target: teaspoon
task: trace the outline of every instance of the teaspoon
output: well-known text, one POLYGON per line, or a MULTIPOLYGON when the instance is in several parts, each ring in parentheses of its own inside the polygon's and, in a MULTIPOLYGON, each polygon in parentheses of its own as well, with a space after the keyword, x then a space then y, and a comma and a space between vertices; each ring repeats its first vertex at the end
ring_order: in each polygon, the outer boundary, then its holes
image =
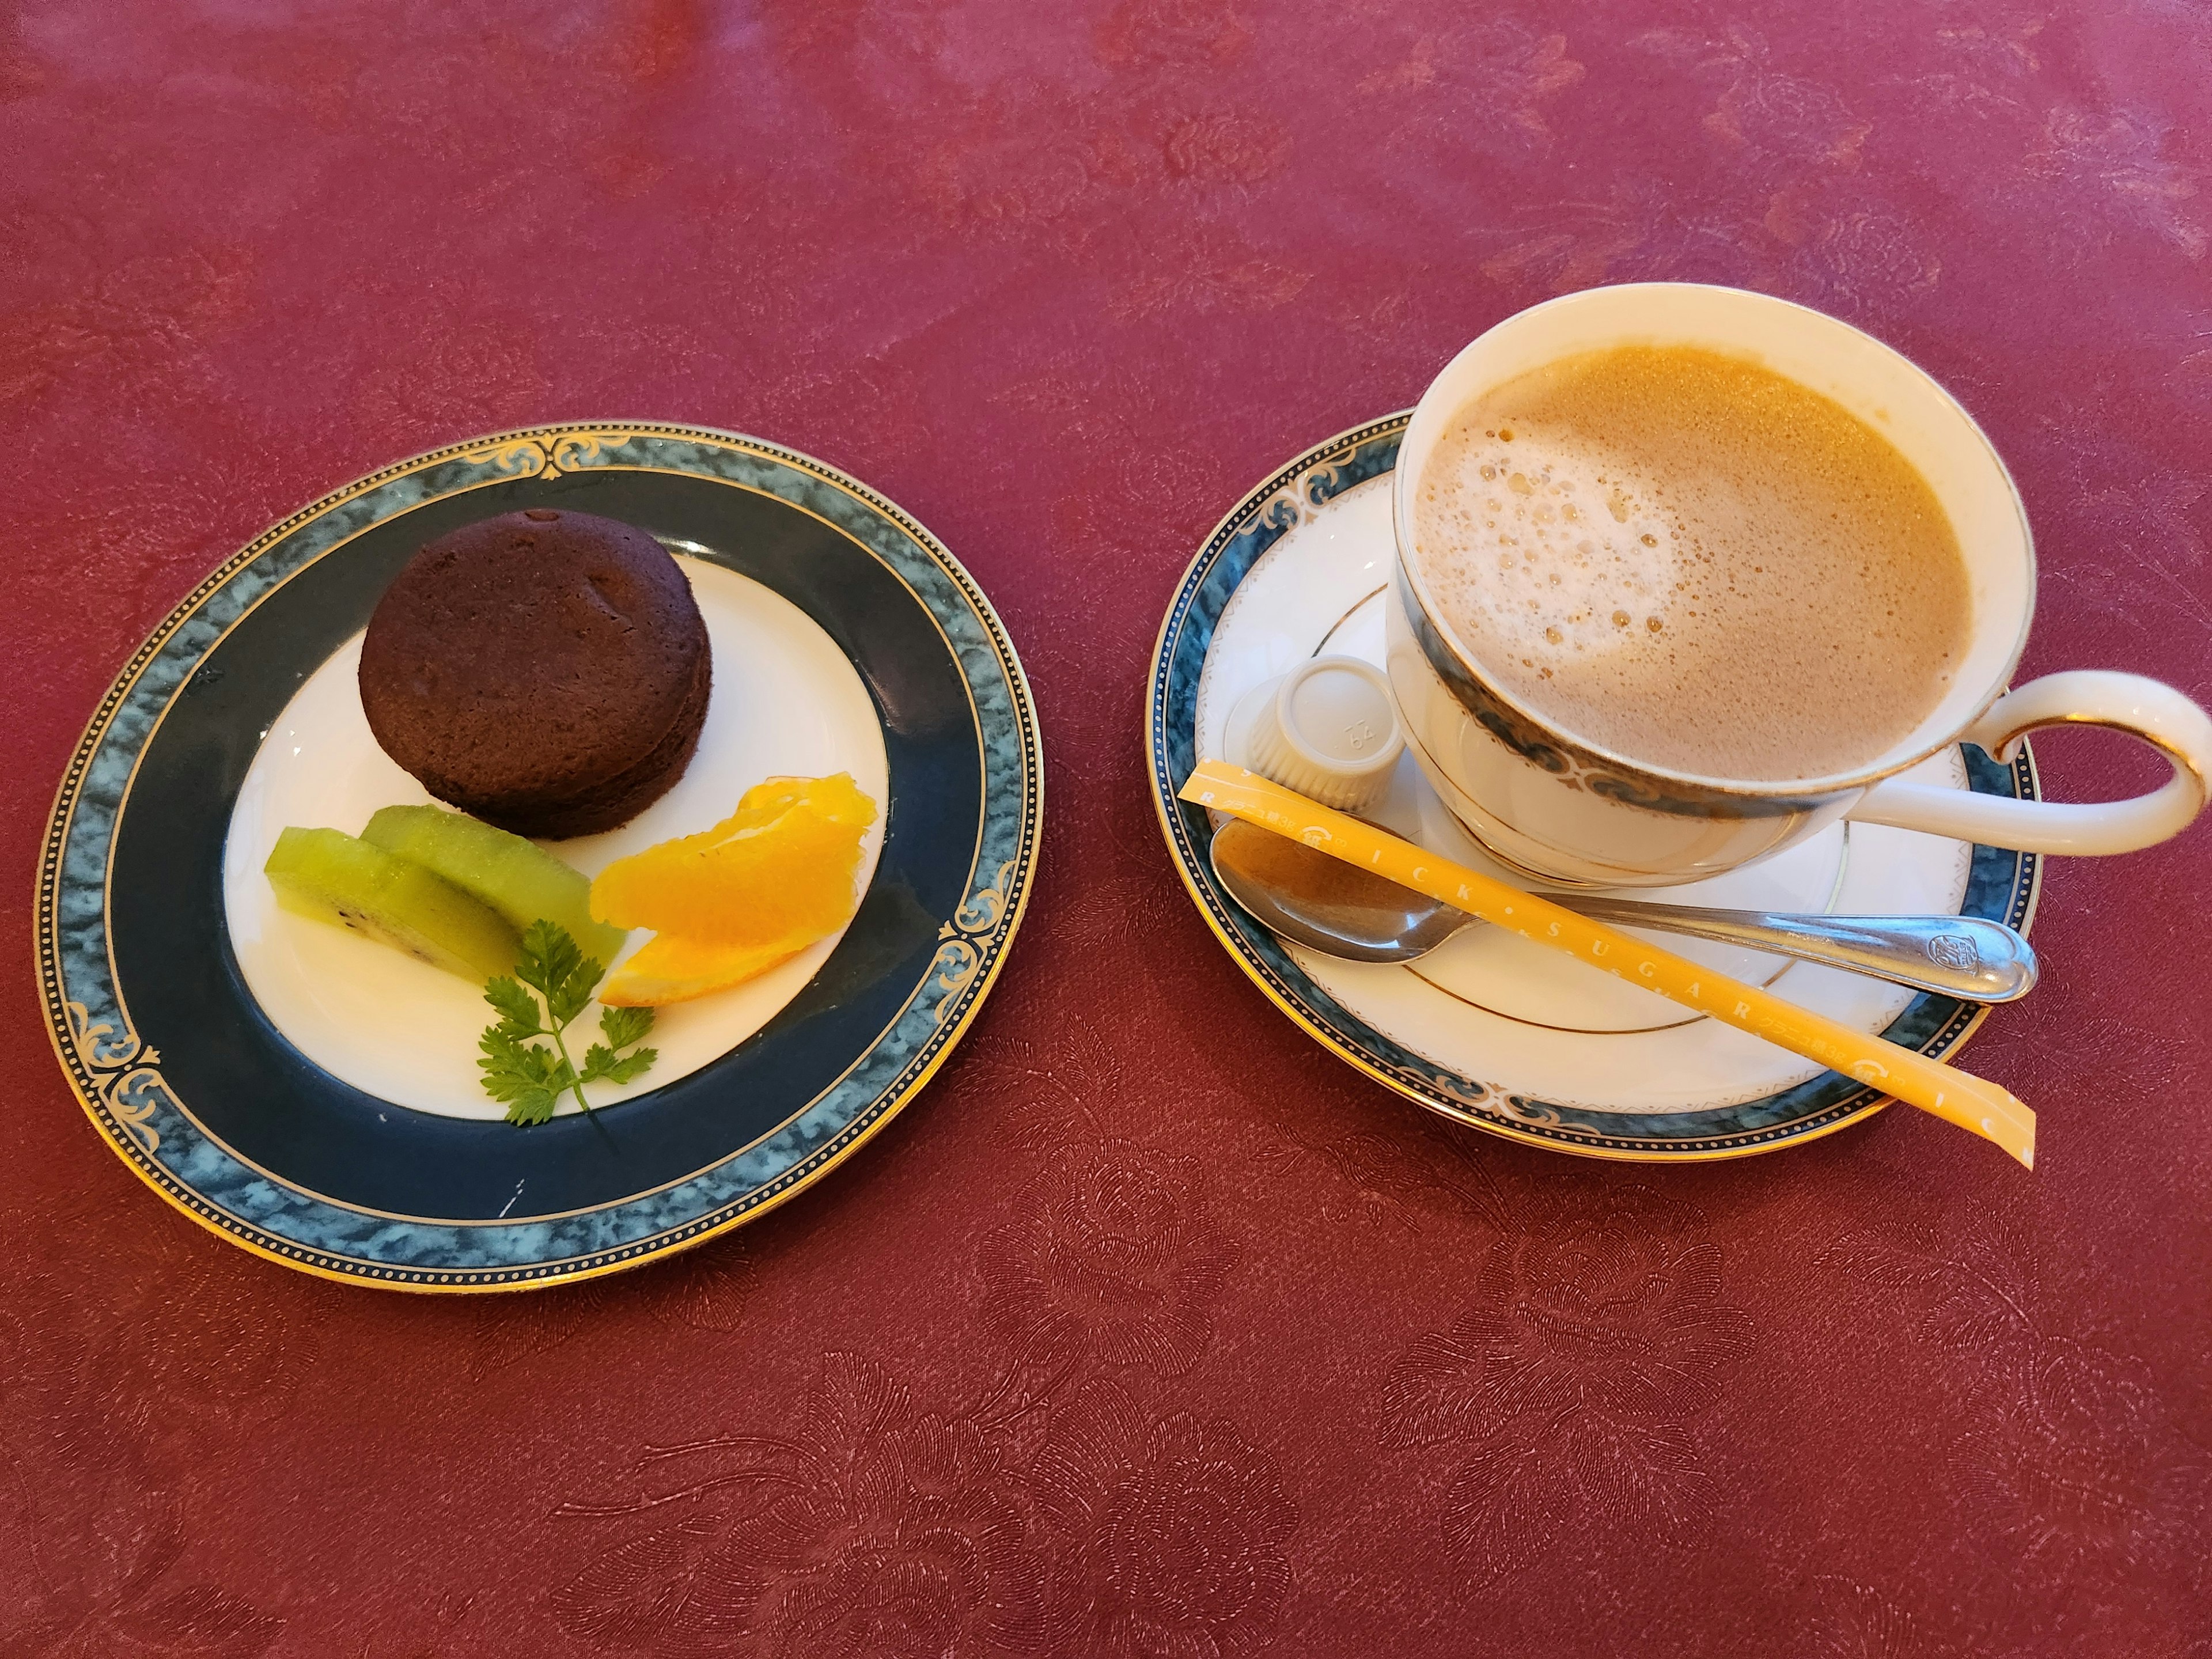
MULTIPOLYGON (((2008 1002, 2027 995, 2037 981, 2037 960, 2025 937, 2002 924, 1966 916, 1838 916, 1717 909, 1547 892, 1549 902, 1595 921, 1720 941, 1866 974, 1917 988, 1986 1003, 2008 1002)), ((1426 955, 1478 919, 1439 901, 1242 820, 1221 823, 1212 841, 1211 862, 1217 879, 1243 908, 1278 936, 1325 955, 1365 962, 1404 963, 1426 955)))

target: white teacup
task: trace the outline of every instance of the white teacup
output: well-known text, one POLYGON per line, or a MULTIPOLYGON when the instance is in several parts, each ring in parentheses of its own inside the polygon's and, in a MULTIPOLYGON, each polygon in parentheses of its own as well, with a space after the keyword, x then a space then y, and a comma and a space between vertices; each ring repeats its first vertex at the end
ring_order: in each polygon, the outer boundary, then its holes
POLYGON ((1769 295, 1696 283, 1644 283, 1589 289, 1545 302, 1501 322, 1461 351, 1424 393, 1401 443, 1393 486, 1397 552, 1388 626, 1388 671, 1409 744, 1431 784, 1469 832, 1505 863, 1548 880, 1614 886, 1672 884, 1703 878, 1771 854, 1843 817, 2039 853, 2112 854, 2143 848, 2178 834, 2204 806, 2212 765, 2212 718, 2172 688, 2132 674, 2099 671, 2058 672, 2004 693, 2026 642, 2034 601, 2035 556, 2023 506, 2002 462, 1973 420, 1938 384, 1897 352, 1838 319, 1769 295), (1627 344, 1692 344, 1751 357, 1836 401, 1887 436, 1923 474, 1948 515, 1969 568, 1973 617, 1966 655, 1946 696, 1911 734, 1872 763, 1844 775, 1763 781, 1691 775, 1596 745, 1546 720, 1496 683, 1453 632, 1425 586, 1413 542, 1415 493, 1424 466, 1456 410, 1506 380, 1571 354, 1627 344), (2057 724, 2094 724, 2130 732, 2166 752, 2174 774, 2160 789, 2133 799, 2095 805, 2026 802, 1906 782, 1893 775, 1949 744, 1968 740, 2007 760, 2027 732, 2057 724))

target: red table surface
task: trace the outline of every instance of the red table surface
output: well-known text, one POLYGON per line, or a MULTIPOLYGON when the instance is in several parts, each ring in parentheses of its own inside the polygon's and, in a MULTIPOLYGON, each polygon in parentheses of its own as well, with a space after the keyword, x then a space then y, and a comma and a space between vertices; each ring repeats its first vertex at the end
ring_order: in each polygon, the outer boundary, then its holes
MULTIPOLYGON (((775 0, 727 4, 131 6, 11 7, 0 22, 0 446, 6 459, 5 1115, 0 1130, 0 1650, 10 1655, 837 1654, 2188 1655, 2212 1654, 2206 831, 2149 854, 2051 867, 2036 929, 2047 978, 1967 1054, 2041 1112, 2038 1170, 1908 1110, 1766 1159, 1654 1170, 1549 1156, 1436 1121, 1328 1058, 1276 1013, 1212 940, 1163 854, 1140 756, 1141 695, 1158 617, 1192 549, 1243 489, 1311 441, 1411 402, 1453 349, 1512 310, 1576 286, 1657 276, 1742 283, 1824 307, 1903 348, 1963 398, 2013 465, 2040 537, 2044 604, 2027 667, 2128 666, 2212 698, 2212 26, 2201 7, 1888 0, 1866 4, 1261 4, 1253 0, 775 0), (513 1298, 420 1299, 313 1280, 226 1246, 158 1201, 100 1144, 52 1064, 30 979, 33 854, 64 760, 108 678, 202 574, 271 520, 385 461, 481 431, 576 416, 696 422, 766 435, 856 471, 935 528, 993 595, 1034 678, 1050 775, 1041 880, 1008 969, 972 1036, 920 1101, 834 1177, 740 1233, 636 1274, 513 1298)), ((2148 784, 2162 769, 2116 738, 2040 740, 2048 792, 2078 799, 2148 784)))

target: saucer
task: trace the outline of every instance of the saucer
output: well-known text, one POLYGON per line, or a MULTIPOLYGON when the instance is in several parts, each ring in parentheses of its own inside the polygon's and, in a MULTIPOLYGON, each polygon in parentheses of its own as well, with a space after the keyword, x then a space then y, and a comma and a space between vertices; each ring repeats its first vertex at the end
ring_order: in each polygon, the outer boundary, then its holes
MULTIPOLYGON (((1421 1104, 1488 1132, 1583 1155, 1658 1162, 1747 1155, 1828 1133, 1889 1103, 1878 1091, 1528 940, 1478 925, 1411 964, 1352 963, 1283 944, 1237 906, 1215 882, 1206 856, 1213 824, 1176 793, 1200 758, 1240 762, 1255 687, 1324 651, 1383 663, 1383 618, 1395 547, 1389 481, 1410 411, 1353 428, 1307 452, 1245 496, 1213 532, 1187 570, 1164 619, 1151 674, 1146 736, 1156 806, 1170 854, 1202 915, 1237 963, 1295 1022, 1351 1065, 1421 1104)), ((1739 908, 1863 915, 1956 914, 2029 927, 2040 874, 2038 857, 1875 825, 1840 823, 1763 862, 1692 884, 1622 893, 1638 900, 1739 908)), ((1936 1057, 1959 1048, 1987 1013, 1987 1006, 1735 946, 1651 933, 1664 946, 1848 1024, 1936 1057)), ((1372 816, 1413 841, 1525 888, 1530 883, 1489 858, 1444 807, 1407 753, 1372 816)), ((2038 792, 2032 754, 2002 766, 1971 744, 1942 751, 1904 775, 1917 781, 2031 799, 2038 792)))
POLYGON ((502 1291, 615 1272, 738 1225, 824 1176, 914 1097, 970 1024, 1002 963, 1028 897, 1042 806, 1042 757, 1032 700, 1011 641, 975 581, 923 526, 861 483, 805 456, 758 440, 692 427, 549 426, 476 440, 402 461, 300 510, 227 561, 152 634, 100 702, 61 784, 41 858, 35 924, 42 995, 58 1060, 109 1146, 164 1198, 233 1243, 305 1272, 410 1290, 502 1291), (600 513, 648 529, 679 557, 714 643, 714 690, 695 759, 670 793, 616 832, 552 844, 580 870, 722 819, 764 775, 848 771, 883 809, 863 852, 862 901, 846 929, 746 986, 662 1011, 655 1066, 628 1087, 605 1086, 592 1111, 518 1128, 481 1094, 473 1043, 490 1017, 477 986, 272 905, 260 865, 288 823, 357 831, 374 807, 427 799, 368 734, 353 668, 363 627, 390 580, 423 543, 466 521, 539 505, 600 513))

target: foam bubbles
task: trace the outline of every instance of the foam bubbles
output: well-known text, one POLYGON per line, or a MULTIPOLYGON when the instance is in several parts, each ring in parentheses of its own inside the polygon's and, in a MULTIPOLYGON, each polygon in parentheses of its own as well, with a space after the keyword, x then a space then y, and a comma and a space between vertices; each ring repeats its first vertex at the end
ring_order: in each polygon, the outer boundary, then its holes
POLYGON ((1418 519, 1422 545, 1467 547, 1474 556, 1430 567, 1430 581, 1440 604, 1464 637, 1480 637, 1530 668, 1555 669, 1561 654, 1593 658, 1636 648, 1634 625, 1640 617, 1662 625, 1683 585, 1673 526, 1656 507, 1656 491, 1650 483, 1632 477, 1597 447, 1568 438, 1546 442, 1522 430, 1507 441, 1497 428, 1469 421, 1452 429, 1434 453, 1422 477, 1418 519))

